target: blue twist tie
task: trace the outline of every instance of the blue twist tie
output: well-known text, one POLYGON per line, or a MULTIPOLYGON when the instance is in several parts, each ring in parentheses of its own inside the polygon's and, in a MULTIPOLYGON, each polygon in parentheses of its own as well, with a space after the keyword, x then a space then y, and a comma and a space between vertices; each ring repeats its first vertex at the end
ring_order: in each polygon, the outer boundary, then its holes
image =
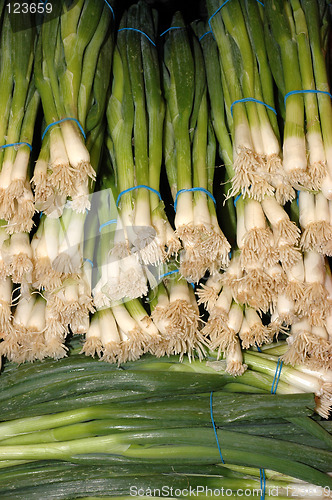
POLYGON ((200 41, 207 35, 211 33, 212 35, 212 31, 210 30, 206 32, 199 38, 199 42, 200 41))
POLYGON ((102 230, 102 229, 107 226, 114 224, 118 223, 117 222, 117 219, 114 219, 110 220, 100 225, 99 230, 100 234, 102 230))
POLYGON ((279 381, 283 364, 283 360, 282 362, 279 358, 278 360, 274 377, 272 384, 271 390, 271 394, 276 394, 277 388, 279 381))
POLYGON ((213 391, 211 391, 210 396, 210 410, 211 420, 213 427, 217 443, 218 449, 222 463, 225 464, 221 451, 221 450, 218 438, 217 431, 213 416, 213 391))
MULTIPOLYGON (((227 0, 223 2, 223 3, 210 17, 208 21, 208 23, 212 31, 211 22, 212 18, 227 4, 230 0, 227 0)), ((260 0, 256 0, 258 3, 264 7, 264 5, 260 0)))
POLYGON ((156 47, 156 45, 150 37, 144 32, 138 29, 134 28, 126 27, 127 28, 122 28, 118 30, 118 32, 126 30, 133 31, 143 34, 150 42, 152 45, 156 47))
POLYGON ((119 204, 121 198, 125 193, 130 192, 137 189, 143 188, 155 193, 159 198, 161 202, 162 200, 160 193, 158 191, 151 187, 146 185, 139 185, 127 189, 123 191, 119 194, 117 198, 116 204, 117 208, 119 204))
POLYGON ((173 270, 172 270, 165 273, 160 276, 160 279, 164 279, 163 278, 168 276, 179 272, 179 270, 177 269, 173 270))
POLYGON ((237 202, 240 198, 242 195, 242 193, 240 193, 234 200, 233 202, 235 207, 236 207, 237 203, 237 202))
POLYGON ((277 111, 271 106, 264 102, 254 98, 249 97, 251 98, 245 98, 237 100, 234 101, 231 105, 230 112, 231 110, 231 114, 233 117, 233 106, 238 103, 249 102, 253 102, 264 105, 267 108, 273 112, 277 115, 277 111))
POLYGON ((16 142, 18 143, 5 144, 7 145, 0 146, 0 149, 4 149, 10 147, 21 145, 25 145, 29 147, 31 152, 32 152, 32 145, 30 143, 24 142, 16 142))
POLYGON ((263 500, 265 499, 266 485, 265 471, 264 469, 260 469, 260 482, 261 496, 261 500, 263 500))
POLYGON ((195 188, 186 189, 182 189, 177 192, 174 203, 174 209, 176 212, 177 208, 177 200, 179 195, 184 192, 203 192, 209 196, 216 205, 216 200, 212 194, 211 192, 204 188, 200 187, 193 187, 195 188))
POLYGON ((310 89, 306 90, 297 90, 291 91, 286 94, 284 98, 284 103, 286 107, 286 102, 288 97, 294 94, 305 94, 310 93, 319 94, 323 94, 328 95, 332 100, 332 94, 326 91, 315 90, 311 90, 310 89))
POLYGON ((113 17, 114 21, 115 20, 115 16, 114 11, 112 7, 107 0, 105 0, 106 3, 110 9, 112 13, 113 17))
POLYGON ((164 35, 168 32, 172 30, 179 29, 184 29, 184 27, 174 26, 175 27, 171 27, 167 29, 162 33, 161 32, 160 37, 164 35))
POLYGON ((42 137, 42 141, 49 129, 55 125, 59 124, 66 121, 72 121, 76 122, 85 140, 86 138, 86 136, 82 126, 77 119, 69 117, 65 118, 64 118, 55 122, 53 122, 46 127, 44 131, 42 137))
POLYGON ((93 261, 87 258, 82 259, 86 262, 88 262, 93 268, 94 266, 93 261))

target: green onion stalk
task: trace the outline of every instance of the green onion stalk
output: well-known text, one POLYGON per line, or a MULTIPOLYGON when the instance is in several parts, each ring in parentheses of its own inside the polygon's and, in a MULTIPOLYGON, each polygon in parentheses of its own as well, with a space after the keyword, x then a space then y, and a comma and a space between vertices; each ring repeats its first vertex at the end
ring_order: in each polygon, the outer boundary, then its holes
MULTIPOLYGON (((236 300, 267 312, 276 300, 280 278, 285 279, 285 270, 280 268, 280 264, 286 269, 298 261, 301 257, 301 252, 295 246, 299 238, 299 230, 291 220, 285 210, 277 203, 276 198, 266 196, 264 200, 260 203, 256 200, 240 197, 235 201, 236 209, 228 207, 230 214, 230 221, 233 221, 232 238, 237 240, 237 245, 240 250, 240 258, 234 256, 234 261, 231 267, 234 272, 226 273, 224 279, 229 279, 234 273, 237 279, 231 279, 232 289, 236 300)), ((207 79, 213 125, 219 143, 220 153, 226 167, 225 188, 234 174, 232 164, 233 158, 232 145, 228 125, 232 120, 230 112, 231 100, 219 58, 218 47, 211 33, 206 32, 207 27, 199 22, 196 28, 201 41, 207 73, 207 79)), ((228 204, 233 204, 231 200, 226 200, 228 204)))
POLYGON ((228 112, 229 127, 233 137, 233 170, 231 195, 236 195, 240 192, 244 195, 260 201, 266 196, 273 196, 276 191, 278 202, 284 202, 294 196, 282 167, 278 129, 276 119, 272 110, 251 99, 256 99, 274 108, 273 89, 269 70, 266 64, 266 55, 263 31, 261 7, 255 2, 231 2, 226 4, 218 11, 220 4, 216 1, 212 0, 207 2, 209 21, 209 27, 212 31, 219 49, 221 70, 223 74, 223 82, 224 92, 229 94, 231 108, 228 112), (242 99, 250 99, 242 103, 242 99))
MULTIPOLYGON (((269 254, 276 252, 271 243, 266 241, 268 251, 265 253, 261 245, 255 256, 252 245, 244 245, 243 241, 246 233, 255 232, 254 227, 257 222, 257 211, 255 217, 250 208, 253 204, 259 209, 263 223, 268 228, 263 211, 258 201, 240 197, 233 207, 233 200, 227 200, 229 217, 227 229, 230 238, 236 242, 233 249, 229 266, 224 273, 211 276, 206 283, 197 290, 198 304, 203 304, 210 314, 208 321, 203 330, 204 335, 208 338, 212 348, 228 355, 228 366, 232 373, 240 374, 246 368, 241 360, 241 347, 238 335, 241 329, 242 343, 247 347, 257 342, 259 346, 264 342, 271 341, 273 333, 268 331, 262 323, 256 311, 268 313, 272 307, 277 295, 281 277, 285 274, 280 265, 276 263, 275 255, 269 259, 269 254), (251 328, 248 327, 247 320, 243 321, 243 315, 246 309, 251 328)), ((212 122, 219 144, 220 154, 224 161, 226 172, 224 189, 228 189, 229 179, 234 176, 232 143, 228 127, 227 112, 231 120, 229 112, 230 100, 228 89, 222 84, 223 78, 219 58, 218 47, 211 33, 206 32, 206 26, 200 22, 195 26, 202 48, 206 67, 212 122)), ((221 197, 225 194, 221 191, 221 197)))
POLYGON ((214 133, 210 124, 207 97, 206 79, 201 49, 197 39, 186 27, 180 14, 176 14, 172 21, 171 28, 167 34, 164 49, 164 90, 167 104, 165 132, 165 165, 171 191, 176 207, 175 223, 176 234, 182 242, 183 250, 180 254, 180 272, 191 281, 196 282, 207 272, 212 273, 227 265, 230 246, 219 226, 212 195, 216 148, 214 133))
MULTIPOLYGON (((2 419, 14 419, 28 416, 33 417, 48 413, 78 409, 82 407, 117 403, 149 397, 158 399, 161 394, 178 397, 182 394, 187 395, 219 390, 230 392, 259 393, 270 393, 273 388, 278 358, 286 352, 288 346, 280 342, 271 346, 262 346, 263 354, 248 350, 244 354, 247 370, 236 380, 226 372, 226 360, 217 360, 218 352, 210 352, 207 361, 200 361, 195 357, 181 360, 181 356, 171 356, 158 359, 147 355, 133 362, 129 361, 119 369, 114 365, 89 357, 78 355, 82 347, 81 339, 75 337, 72 341, 76 348, 69 351, 69 357, 55 361, 49 358, 32 364, 20 365, 6 363, 2 379, 2 391, 0 402, 2 419), (29 401, 28 407, 23 401, 29 401)), ((284 363, 276 390, 276 394, 291 394, 307 392, 316 393, 316 411, 326 417, 330 406, 331 379, 327 370, 313 371, 302 366, 295 369, 284 363)), ((106 337, 111 328, 107 317, 100 331, 95 336, 103 335, 104 348, 111 337, 106 337)), ((25 306, 30 305, 23 301, 20 307, 25 306)), ((105 355, 104 361, 109 361, 105 355)))
MULTIPOLYGON (((245 491, 246 496, 253 498, 258 495, 263 493, 259 469, 240 466, 229 467, 216 465, 196 467, 178 466, 172 470, 170 467, 150 466, 126 465, 116 465, 108 466, 104 464, 96 463, 92 471, 88 464, 82 463, 70 464, 59 461, 26 463, 22 461, 22 465, 14 465, 1 472, 0 492, 3 497, 12 496, 36 496, 40 498, 51 495, 55 488, 59 499, 65 499, 72 493, 81 500, 96 500, 101 497, 107 500, 127 500, 137 495, 146 500, 152 496, 158 499, 166 495, 172 495, 182 499, 186 497, 189 492, 201 499, 207 496, 226 494, 233 498, 245 491), (37 479, 34 483, 33 477, 37 479)), ((289 476, 265 469, 265 489, 267 498, 271 498, 268 492, 279 498, 287 498, 287 495, 302 496, 306 494, 314 495, 318 499, 324 499, 322 488, 313 486, 305 482, 301 482, 289 476)))
POLYGON ((111 467, 120 464, 124 466, 136 465, 153 467, 168 466, 190 468, 219 466, 221 459, 227 466, 220 471, 227 477, 236 477, 242 471, 258 479, 256 468, 266 468, 281 474, 288 474, 300 480, 308 481, 316 486, 331 487, 331 479, 328 474, 331 455, 330 433, 310 418, 314 405, 313 393, 284 396, 258 394, 248 398, 246 394, 234 394, 231 401, 228 391, 213 393, 213 416, 222 452, 222 459, 216 444, 216 438, 212 430, 209 393, 172 399, 165 397, 151 402, 144 400, 142 406, 138 402, 86 408, 53 415, 45 415, 38 418, 25 418, 0 424, 1 431, 0 455, 4 463, 8 460, 32 461, 59 460, 83 464, 85 459, 92 461, 100 460, 111 467), (305 444, 274 437, 265 437, 262 427, 268 418, 270 425, 278 427, 281 416, 293 426, 305 426, 305 444), (307 444, 313 435, 318 441, 316 446, 307 444), (320 449, 319 441, 325 443, 320 449))
MULTIPOLYGON (((66 354, 64 343, 69 327, 74 334, 85 334, 88 330, 90 321, 89 316, 94 310, 92 295, 92 283, 91 262, 93 265, 93 253, 95 237, 95 230, 89 220, 94 221, 93 209, 91 218, 88 211, 76 212, 74 199, 56 211, 50 206, 41 217, 41 222, 32 240, 34 264, 33 277, 33 286, 42 292, 47 302, 46 311, 45 341, 48 355, 56 359, 66 354)), ((97 173, 101 160, 105 128, 104 117, 107 92, 110 76, 113 45, 112 35, 109 31, 109 18, 104 16, 99 23, 98 28, 85 52, 82 72, 80 102, 86 116, 86 125, 87 135, 86 146, 93 169, 97 173), (98 58, 92 62, 92 56, 97 51, 98 58)), ((93 186, 88 190, 89 202, 94 199, 93 186)))
MULTIPOLYGON (((47 214, 61 214, 67 198, 71 199, 72 209, 79 214, 90 208, 89 191, 89 182, 95 180, 95 171, 91 165, 89 151, 82 135, 82 129, 87 137, 93 126, 94 114, 98 109, 99 103, 94 102, 94 76, 104 69, 100 64, 100 55, 110 35, 111 13, 109 6, 102 2, 95 3, 90 0, 81 0, 69 9, 64 2, 59 2, 53 9, 54 17, 43 24, 36 49, 35 70, 36 84, 41 96, 46 125, 52 127, 48 130, 44 129, 44 138, 40 155, 35 168, 33 180, 36 194, 36 205, 47 214), (52 126, 53 122, 64 120, 59 124, 52 126)), ((108 71, 105 76, 108 82, 108 71)), ((111 53, 107 56, 111 59, 111 53)))
MULTIPOLYGON (((309 175, 312 179, 314 192, 304 190, 299 192, 300 221, 303 231, 301 242, 303 250, 315 250, 321 253, 328 253, 328 243, 332 237, 332 229, 329 210, 329 203, 321 184, 328 185, 327 167, 329 162, 329 152, 331 141, 331 126, 325 118, 331 115, 331 104, 328 94, 307 93, 303 95, 306 114, 306 136, 309 159, 308 164, 309 175), (324 102, 323 109, 321 98, 324 102)), ((329 91, 323 53, 323 42, 320 31, 320 26, 322 22, 317 2, 314 2, 310 5, 305 2, 291 2, 292 11, 288 14, 294 18, 292 27, 295 32, 297 41, 302 82, 303 89, 314 91, 318 90, 329 91), (311 20, 307 26, 307 19, 311 20)))
MULTIPOLYGON (((110 243, 123 238, 123 234, 117 227, 117 211, 116 204, 117 192, 111 165, 104 173, 101 184, 102 189, 99 193, 98 206, 98 224, 100 236, 95 257, 97 262, 97 275, 94 279, 92 291, 96 310, 92 317, 90 325, 86 335, 82 352, 89 356, 98 356, 105 361, 118 364, 131 360, 137 359, 146 352, 152 352, 159 356, 166 352, 162 347, 159 332, 150 317, 143 302, 137 298, 123 300, 123 290, 119 285, 119 272, 129 272, 126 265, 131 256, 123 258, 108 254, 110 243)), ((112 152, 112 142, 108 137, 108 149, 112 152)), ((126 296, 131 295, 129 287, 126 296)))
MULTIPOLYGON (((297 390, 307 392, 314 392, 316 395, 316 412, 324 418, 328 418, 332 407, 332 387, 329 372, 330 368, 324 367, 322 362, 319 368, 318 363, 315 368, 308 368, 300 361, 293 366, 289 365, 289 358, 288 351, 283 351, 279 358, 285 362, 280 372, 280 382, 285 382, 294 386, 297 390)), ((277 364, 279 357, 273 354, 269 354, 254 352, 244 352, 244 359, 249 368, 262 373, 273 375, 276 374, 277 364)))
POLYGON ((12 281, 10 277, 5 278, 0 280, 0 319, 1 337, 4 338, 11 330, 11 323, 12 313, 11 309, 12 303, 12 297, 13 285, 12 281))
POLYGON ((21 294, 14 311, 10 327, 4 336, 3 342, 1 342, 1 354, 7 357, 7 359, 16 363, 21 363, 27 361, 33 361, 37 359, 41 360, 45 357, 43 353, 43 334, 45 326, 45 312, 46 302, 44 298, 30 290, 29 293, 21 294))
MULTIPOLYGON (((94 302, 97 308, 108 307, 123 300, 131 300, 147 294, 148 288, 148 266, 142 265, 134 251, 129 251, 126 242, 128 227, 123 227, 116 204, 119 194, 116 184, 116 177, 115 158, 113 153, 106 160, 108 165, 105 171, 101 185, 100 198, 98 206, 98 212, 100 239, 97 258, 99 275, 93 289, 94 302)), ((106 140, 108 152, 114 151, 114 144, 108 135, 106 140)), ((151 266, 152 274, 156 266, 151 266)))
POLYGON ((144 354, 148 352, 158 357, 163 356, 165 352, 164 342, 156 325, 152 320, 140 299, 134 299, 124 302, 120 302, 109 307, 100 309, 93 314, 88 332, 87 332, 82 350, 87 356, 98 356, 101 360, 113 363, 121 364, 130 361, 134 361, 140 358, 144 354))
POLYGON ((150 290, 149 297, 149 301, 151 309, 151 317, 158 328, 165 347, 165 354, 170 355, 178 354, 181 361, 186 353, 189 360, 193 359, 196 354, 202 360, 205 355, 205 347, 206 343, 200 332, 202 323, 193 287, 179 272, 175 262, 168 264, 168 271, 165 276, 155 289, 150 290))
POLYGON ((3 113, 0 130, 0 160, 1 164, 0 187, 1 191, 0 216, 8 222, 7 230, 10 234, 18 232, 29 232, 33 225, 32 219, 34 212, 33 196, 30 184, 29 164, 37 111, 39 103, 39 96, 36 90, 32 71, 36 36, 36 29, 29 27, 30 15, 22 16, 10 16, 7 7, 3 9, 1 20, 1 56, 0 65, 1 93, 0 100, 3 113))
POLYGON ((147 294, 148 267, 154 268, 166 260, 168 250, 174 247, 173 232, 164 211, 164 207, 159 194, 159 187, 162 156, 162 136, 164 116, 164 102, 162 98, 157 50, 153 41, 156 36, 156 18, 145 3, 140 2, 124 13, 120 24, 114 56, 112 89, 108 104, 107 113, 109 138, 107 142, 115 178, 117 217, 116 231, 109 240, 108 255, 105 248, 105 272, 103 277, 102 287, 111 300, 134 299, 147 294), (144 31, 145 35, 134 30, 144 31))
POLYGON ((321 20, 317 1, 311 3, 299 1, 286 2, 280 1, 272 1, 267 3, 265 11, 266 15, 266 28, 267 44, 271 67, 278 87, 285 104, 285 125, 283 145, 284 166, 294 186, 299 188, 320 191, 324 185, 325 196, 329 190, 328 156, 331 140, 331 127, 327 120, 331 114, 331 103, 326 94, 309 93, 312 91, 326 91, 328 87, 328 82, 320 33, 321 20), (300 93, 304 90, 310 92, 300 93))

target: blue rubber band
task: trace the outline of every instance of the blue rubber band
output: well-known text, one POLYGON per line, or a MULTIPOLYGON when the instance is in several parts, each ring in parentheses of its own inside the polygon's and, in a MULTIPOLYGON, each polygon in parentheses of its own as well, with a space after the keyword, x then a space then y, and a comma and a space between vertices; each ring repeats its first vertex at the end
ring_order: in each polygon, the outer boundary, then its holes
POLYGON ((184 29, 184 27, 174 26, 175 27, 171 27, 167 29, 162 33, 159 35, 160 37, 164 35, 168 32, 172 30, 179 29, 184 29))
POLYGON ((211 33, 212 34, 213 34, 211 30, 210 30, 206 32, 200 37, 199 36, 199 41, 200 41, 207 35, 211 33))
POLYGON ((72 121, 76 122, 85 140, 86 138, 86 136, 82 126, 77 119, 69 117, 65 118, 64 118, 55 122, 53 122, 46 127, 44 131, 42 137, 42 141, 49 129, 55 125, 59 124, 66 121, 72 121))
MULTIPOLYGON (((208 23, 212 31, 211 23, 211 19, 231 0, 227 0, 223 2, 223 3, 210 17, 208 21, 208 23)), ((256 0, 258 3, 264 7, 264 5, 260 0, 256 0)))
POLYGON ((113 219, 111 220, 110 220, 100 225, 99 230, 99 232, 101 232, 103 228, 110 225, 115 224, 117 223, 117 219, 113 219))
POLYGON ((146 185, 139 185, 127 189, 123 191, 119 194, 117 198, 116 205, 118 208, 118 205, 122 196, 126 193, 138 189, 143 188, 155 193, 159 198, 161 202, 162 200, 160 193, 158 191, 151 187, 146 185))
POLYGON ((260 482, 261 496, 261 500, 263 500, 265 499, 266 485, 265 471, 264 469, 260 469, 260 482))
POLYGON ((242 195, 242 193, 241 193, 234 199, 233 203, 236 208, 237 202, 240 198, 242 195))
POLYGON ((258 352, 260 352, 261 354, 262 351, 258 344, 257 343, 256 341, 255 344, 257 348, 258 352))
MULTIPOLYGON (((160 279, 162 279, 170 275, 174 274, 179 273, 179 269, 174 269, 176 270, 172 270, 165 273, 160 276, 160 279)), ((195 283, 191 282, 188 283, 192 286, 192 287, 195 291, 195 283)))
POLYGON ((0 149, 4 149, 10 147, 21 145, 25 145, 29 147, 31 152, 32 152, 32 145, 30 143, 24 142, 16 142, 18 143, 5 144, 7 145, 0 146, 0 149))
POLYGON ((93 260, 91 260, 87 258, 82 259, 86 262, 90 263, 93 268, 94 266, 94 265, 92 261, 93 260))
POLYGON ((284 98, 284 103, 286 107, 286 102, 288 97, 294 94, 303 94, 310 93, 319 94, 323 94, 328 95, 332 100, 332 94, 326 91, 314 90, 313 90, 307 89, 309 90, 297 90, 291 91, 286 94, 284 98))
POLYGON ((225 464, 221 451, 221 450, 218 438, 217 431, 213 416, 213 391, 211 391, 210 396, 210 410, 211 420, 213 427, 217 443, 218 449, 222 463, 225 464))
POLYGON ((176 270, 169 271, 165 273, 160 276, 160 279, 162 279, 168 276, 179 272, 179 270, 178 269, 174 269, 176 270))
POLYGON ((105 0, 106 3, 110 9, 112 13, 113 17, 114 21, 115 20, 115 16, 114 11, 112 7, 107 0, 105 0))
POLYGON ((150 37, 144 32, 138 29, 129 27, 125 27, 127 28, 122 28, 118 30, 118 32, 126 30, 134 31, 143 34, 156 48, 156 45, 150 37))
POLYGON ((174 209, 176 212, 177 206, 177 200, 179 195, 184 192, 203 192, 209 196, 216 205, 216 200, 212 194, 211 192, 204 188, 198 187, 193 187, 195 188, 186 189, 182 189, 177 192, 174 203, 174 209))
POLYGON ((283 360, 282 362, 279 358, 278 360, 274 377, 272 384, 271 390, 271 394, 276 394, 277 388, 279 381, 283 364, 283 360))
POLYGON ((249 102, 253 102, 264 105, 267 108, 273 112, 277 115, 277 111, 271 106, 264 102, 254 98, 249 97, 251 98, 245 98, 237 100, 236 100, 232 103, 230 109, 232 117, 233 115, 233 106, 238 103, 249 102))

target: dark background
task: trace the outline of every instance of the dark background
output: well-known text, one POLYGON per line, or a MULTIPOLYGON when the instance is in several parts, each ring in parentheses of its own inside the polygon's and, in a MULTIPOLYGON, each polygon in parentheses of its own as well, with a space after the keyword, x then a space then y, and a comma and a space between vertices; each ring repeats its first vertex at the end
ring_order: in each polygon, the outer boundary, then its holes
MULTIPOLYGON (((158 11, 159 15, 159 31, 162 31, 166 29, 170 26, 172 17, 176 11, 181 11, 187 24, 197 19, 200 19, 206 17, 205 0, 145 0, 150 6, 158 11)), ((117 18, 123 11, 133 4, 138 2, 135 0, 121 0, 116 3, 115 13, 117 18)))

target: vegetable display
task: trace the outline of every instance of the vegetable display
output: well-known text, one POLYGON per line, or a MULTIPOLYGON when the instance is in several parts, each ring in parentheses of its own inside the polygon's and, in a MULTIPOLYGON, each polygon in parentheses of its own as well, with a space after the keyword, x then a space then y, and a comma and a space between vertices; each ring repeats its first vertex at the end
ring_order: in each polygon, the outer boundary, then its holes
MULTIPOLYGON (((326 0, 205 0, 198 19, 188 10, 160 15, 164 8, 143 0, 123 4, 114 0, 61 0, 21 10, 0 0, 0 237, 0 416, 0 498, 32 498, 132 497, 127 477, 146 493, 151 484, 160 489, 164 472, 169 485, 182 491, 186 483, 207 488, 226 487, 235 498, 239 489, 261 490, 261 498, 273 496, 287 497, 303 484, 316 487, 315 498, 323 498, 331 487, 332 325, 332 96, 330 86, 331 9, 326 0)), ((187 496, 168 492, 170 498, 187 496)))

